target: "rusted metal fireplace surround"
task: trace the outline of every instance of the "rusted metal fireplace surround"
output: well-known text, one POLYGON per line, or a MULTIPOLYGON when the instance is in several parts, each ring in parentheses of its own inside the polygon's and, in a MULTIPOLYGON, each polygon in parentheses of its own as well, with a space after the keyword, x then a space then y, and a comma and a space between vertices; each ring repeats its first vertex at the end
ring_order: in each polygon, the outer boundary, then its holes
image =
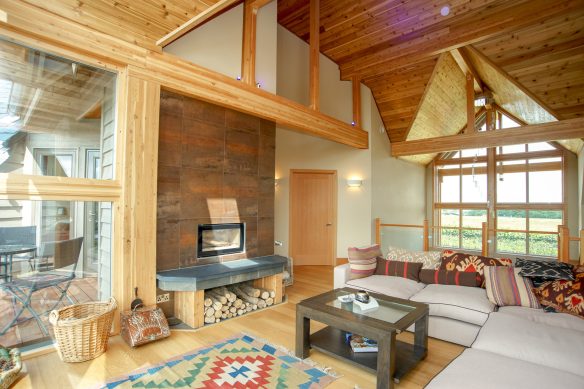
POLYGON ((198 224, 198 231, 197 257, 202 258, 213 257, 221 255, 240 253, 245 253, 245 223, 221 223, 217 224, 198 224))

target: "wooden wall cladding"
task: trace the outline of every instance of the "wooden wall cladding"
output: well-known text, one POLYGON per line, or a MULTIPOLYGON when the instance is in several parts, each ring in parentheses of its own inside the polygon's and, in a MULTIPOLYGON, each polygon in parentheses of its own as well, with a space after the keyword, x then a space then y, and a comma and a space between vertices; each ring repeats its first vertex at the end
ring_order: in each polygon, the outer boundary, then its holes
POLYGON ((165 270, 219 261, 216 259, 197 259, 197 224, 241 222, 246 222, 246 253, 218 257, 222 261, 270 255, 274 254, 274 183, 275 161, 275 123, 167 91, 161 92, 158 175, 157 244, 157 271, 165 270))

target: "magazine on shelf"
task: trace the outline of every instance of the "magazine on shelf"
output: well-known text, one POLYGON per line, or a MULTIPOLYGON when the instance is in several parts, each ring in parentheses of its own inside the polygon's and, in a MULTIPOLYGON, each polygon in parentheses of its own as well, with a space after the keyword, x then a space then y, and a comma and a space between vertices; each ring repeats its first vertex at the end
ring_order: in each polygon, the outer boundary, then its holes
POLYGON ((352 335, 350 340, 350 344, 352 351, 356 353, 369 352, 378 352, 378 347, 377 342, 371 339, 362 336, 356 335, 352 335))

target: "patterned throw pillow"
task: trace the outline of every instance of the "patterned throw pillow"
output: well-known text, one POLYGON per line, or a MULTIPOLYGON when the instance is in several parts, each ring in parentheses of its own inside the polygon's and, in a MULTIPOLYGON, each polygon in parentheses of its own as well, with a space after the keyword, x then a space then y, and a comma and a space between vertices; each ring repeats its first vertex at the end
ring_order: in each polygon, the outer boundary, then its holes
POLYGON ((584 318, 584 266, 580 266, 574 270, 574 280, 556 280, 548 282, 533 290, 534 291, 541 305, 548 308, 552 308, 559 312, 563 312, 584 318))
POLYGON ((517 258, 515 262, 515 267, 521 268, 520 275, 527 277, 538 277, 538 281, 563 279, 566 280, 574 280, 573 269, 570 264, 561 262, 553 261, 529 260, 517 258))
POLYGON ((382 258, 377 258, 377 267, 375 273, 377 275, 383 275, 399 277, 410 279, 418 282, 420 281, 419 276, 420 271, 422 268, 422 263, 396 261, 386 260, 382 258))
POLYGON ((474 273, 478 273, 481 278, 481 284, 484 288, 484 266, 511 266, 512 262, 511 259, 503 258, 494 258, 468 254, 460 252, 445 250, 442 255, 441 261, 440 270, 457 271, 469 272, 474 273))
POLYGON ((387 260, 410 262, 423 263, 422 269, 436 269, 440 266, 440 262, 441 252, 437 251, 412 251, 400 248, 389 246, 388 249, 388 253, 386 257, 387 260))
POLYGON ((422 269, 420 272, 420 282, 428 284, 457 285, 471 287, 480 287, 482 282, 481 277, 476 273, 456 271, 426 269, 422 269))
POLYGON ((499 306, 522 306, 530 308, 541 308, 537 298, 532 289, 532 284, 529 278, 525 278, 519 275, 520 269, 506 266, 484 266, 484 274, 487 296, 491 302, 499 306))
POLYGON ((379 246, 377 244, 369 247, 363 248, 352 247, 348 249, 348 258, 350 269, 350 279, 364 278, 374 274, 377 266, 377 257, 383 257, 379 246))

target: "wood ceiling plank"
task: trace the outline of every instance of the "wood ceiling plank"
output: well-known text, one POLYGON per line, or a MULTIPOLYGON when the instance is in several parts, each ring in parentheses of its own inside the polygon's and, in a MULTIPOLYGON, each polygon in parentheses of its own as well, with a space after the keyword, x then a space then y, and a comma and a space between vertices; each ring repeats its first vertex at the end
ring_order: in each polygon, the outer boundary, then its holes
POLYGON ((449 3, 450 9, 449 15, 445 16, 440 15, 440 7, 436 2, 424 0, 414 0, 403 3, 391 4, 372 14, 373 18, 366 19, 361 23, 353 23, 349 25, 339 26, 338 31, 332 31, 324 36, 323 49, 325 53, 340 62, 348 61, 353 53, 362 52, 372 47, 410 33, 429 28, 438 23, 445 23, 464 14, 484 7, 498 0, 489 0, 477 1, 459 0, 449 3))
POLYGON ((381 66, 401 67, 439 53, 444 52, 539 22, 555 15, 568 13, 573 9, 581 7, 581 1, 565 1, 561 3, 551 2, 544 0, 532 0, 528 2, 500 2, 495 6, 479 10, 478 12, 468 14, 446 25, 434 25, 428 30, 423 30, 404 35, 401 42, 390 41, 381 46, 374 47, 363 52, 354 53, 355 59, 341 64, 341 73, 343 80, 358 72, 364 77, 375 72, 381 66))
POLYGON ((104 13, 93 7, 93 3, 79 3, 73 0, 43 1, 45 0, 22 0, 27 3, 38 7, 55 14, 75 21, 78 23, 96 30, 100 32, 109 34, 117 37, 123 40, 151 50, 157 50, 155 43, 155 36, 145 29, 139 29, 135 26, 124 25, 117 17, 110 14, 104 13))
POLYGON ((396 157, 431 153, 435 153, 484 147, 495 147, 525 143, 546 142, 584 137, 584 118, 578 118, 548 123, 544 123, 493 131, 481 132, 459 135, 454 135, 393 143, 391 149, 392 156, 396 157))
POLYGON ((512 77, 498 67, 487 58, 471 46, 465 48, 465 49, 483 81, 495 95, 495 100, 500 106, 526 121, 527 123, 532 124, 542 123, 554 121, 557 117, 551 108, 519 83, 512 77))
POLYGON ((432 81, 429 85, 424 98, 421 102, 416 115, 412 123, 407 140, 429 138, 455 134, 466 122, 466 97, 465 78, 455 61, 449 53, 444 53, 440 58, 434 71, 432 81))

